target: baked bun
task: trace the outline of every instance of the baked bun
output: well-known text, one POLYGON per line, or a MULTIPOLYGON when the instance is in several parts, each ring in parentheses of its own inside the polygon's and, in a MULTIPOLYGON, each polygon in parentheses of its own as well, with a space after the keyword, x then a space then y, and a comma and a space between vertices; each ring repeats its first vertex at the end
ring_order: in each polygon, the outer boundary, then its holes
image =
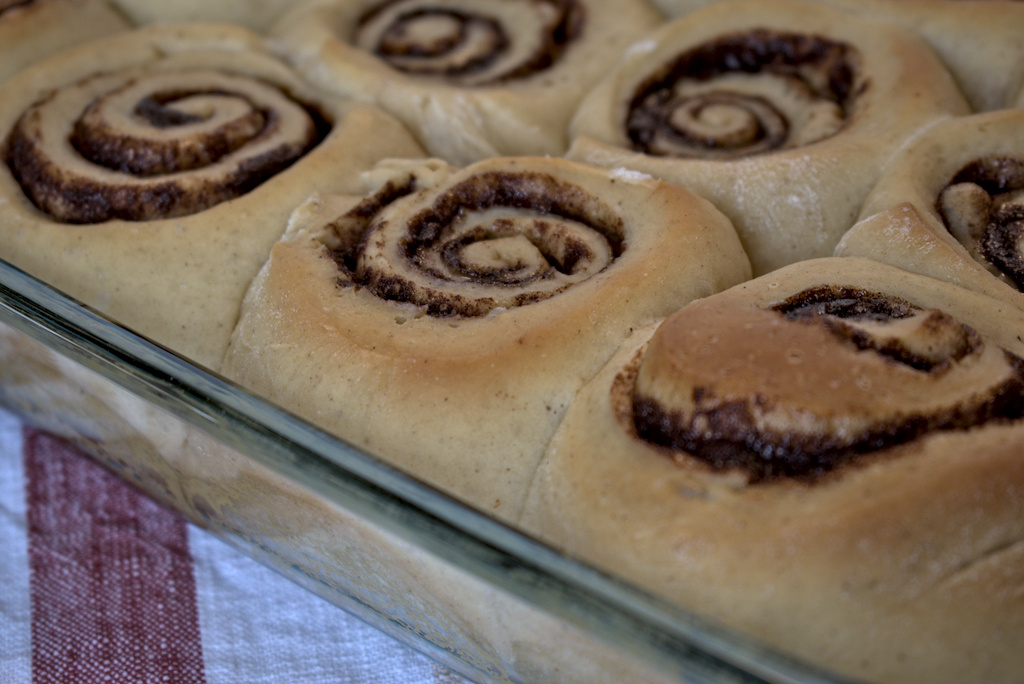
POLYGON ((868 682, 1017 682, 1024 665, 1024 417, 1024 313, 983 295, 864 259, 815 259, 780 270, 686 307, 630 339, 573 403, 550 446, 530 490, 521 523, 528 531, 706 617, 832 672, 868 682))
POLYGON ((378 111, 358 108, 309 88, 290 68, 270 54, 259 37, 242 28, 223 25, 182 25, 144 28, 70 50, 32 67, 0 87, 0 136, 4 163, 0 167, 0 243, 5 259, 198 362, 216 368, 222 356, 245 288, 286 226, 289 213, 316 191, 352 191, 361 186, 358 174, 385 156, 423 154, 410 136, 395 120, 378 111))
POLYGON ((841 236, 855 222, 860 206, 892 148, 938 116, 968 113, 968 107, 945 68, 922 40, 911 33, 825 6, 782 0, 720 3, 669 22, 636 42, 607 78, 585 97, 571 124, 569 158, 609 167, 626 166, 684 186, 714 202, 736 225, 757 275, 803 259, 830 255, 841 236))
POLYGON ((395 162, 367 175, 375 189, 364 198, 324 198, 297 211, 285 240, 279 243, 248 294, 225 363, 224 374, 365 449, 490 512, 509 519, 518 514, 526 486, 543 449, 577 390, 634 330, 691 301, 748 279, 749 265, 730 223, 708 203, 681 189, 631 172, 615 174, 560 159, 499 157, 457 171, 438 161, 423 165, 395 162))
POLYGON ((1024 307, 1024 251, 1020 243, 1024 227, 1024 109, 1013 109, 953 118, 936 123, 908 143, 896 153, 863 205, 861 219, 838 244, 836 255, 869 257, 909 270, 961 284, 1024 307))
POLYGON ((27 66, 59 51, 78 44, 128 29, 131 25, 103 0, 0 0, 0 83, 27 66))
POLYGON ((642 0, 322 0, 297 7, 272 31, 281 47, 311 80, 338 93, 376 103, 405 122, 431 154, 458 166, 500 155, 563 155, 567 146, 565 128, 582 95, 613 65, 626 46, 639 34, 659 24, 662 16, 642 0))

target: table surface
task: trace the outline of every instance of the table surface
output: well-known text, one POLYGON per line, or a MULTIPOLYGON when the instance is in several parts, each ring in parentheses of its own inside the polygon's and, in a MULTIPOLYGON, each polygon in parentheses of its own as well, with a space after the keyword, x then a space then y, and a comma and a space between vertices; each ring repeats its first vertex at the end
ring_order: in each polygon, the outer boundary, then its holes
POLYGON ((15 416, 0 410, 0 678, 0 684, 31 682, 89 683, 170 682, 185 684, 367 683, 382 684, 465 684, 465 680, 260 565, 139 492, 66 443, 23 425, 15 416))

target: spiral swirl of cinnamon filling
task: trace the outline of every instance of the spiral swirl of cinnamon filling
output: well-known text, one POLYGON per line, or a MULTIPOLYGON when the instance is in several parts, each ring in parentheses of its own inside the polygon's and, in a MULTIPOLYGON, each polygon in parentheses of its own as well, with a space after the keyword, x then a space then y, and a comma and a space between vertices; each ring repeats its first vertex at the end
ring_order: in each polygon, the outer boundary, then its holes
POLYGON ((834 135, 844 125, 853 95, 857 57, 852 46, 819 37, 765 30, 755 30, 741 34, 726 36, 683 53, 649 77, 633 95, 625 123, 628 136, 636 150, 655 156, 716 159, 731 159, 811 144, 834 135))
POLYGON ((1008 157, 993 157, 978 160, 969 164, 956 174, 937 199, 937 208, 948 229, 967 249, 975 259, 996 275, 1010 281, 1020 290, 1024 291, 1024 193, 1024 160, 1008 157))
POLYGON ((429 316, 481 316, 499 308, 513 308, 546 299, 595 275, 611 264, 624 251, 623 219, 589 191, 545 173, 529 171, 486 171, 438 189, 415 192, 414 184, 389 184, 332 224, 330 248, 342 273, 341 282, 365 287, 383 299, 422 306, 429 316))
POLYGON ((297 160, 320 141, 328 126, 312 107, 297 101, 276 85, 242 75, 202 70, 141 72, 132 70, 121 73, 98 75, 54 91, 23 113, 6 141, 5 160, 26 195, 36 207, 62 223, 95 223, 113 219, 140 221, 189 215, 245 194, 297 160))
POLYGON ((643 439, 673 449, 678 462, 692 456, 717 469, 742 469, 753 483, 783 477, 816 478, 846 463, 940 430, 964 430, 992 421, 1024 418, 1024 360, 984 340, 977 332, 942 311, 924 309, 898 298, 848 287, 824 286, 803 291, 770 310, 717 305, 707 299, 682 310, 659 329, 643 358, 634 384, 633 417, 636 431, 643 439))
POLYGON ((475 86, 499 83, 526 77, 550 67, 556 62, 569 44, 578 37, 583 25, 583 8, 574 0, 510 0, 481 2, 477 0, 392 0, 382 3, 361 18, 353 41, 356 46, 375 54, 399 71, 420 76, 436 76, 458 85, 475 86))
POLYGON ((0 15, 7 11, 17 7, 28 5, 32 4, 36 0, 0 0, 0 15))

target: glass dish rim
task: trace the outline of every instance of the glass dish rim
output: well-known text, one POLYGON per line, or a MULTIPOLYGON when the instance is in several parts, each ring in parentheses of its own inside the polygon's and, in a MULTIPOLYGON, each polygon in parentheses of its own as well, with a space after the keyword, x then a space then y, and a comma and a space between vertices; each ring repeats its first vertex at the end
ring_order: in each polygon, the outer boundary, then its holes
POLYGON ((672 677, 688 681, 695 675, 744 682, 813 683, 843 680, 713 624, 560 551, 449 496, 259 397, 230 381, 149 340, 0 258, 0 322, 201 430, 311 492, 349 510, 521 600, 598 637, 672 677))

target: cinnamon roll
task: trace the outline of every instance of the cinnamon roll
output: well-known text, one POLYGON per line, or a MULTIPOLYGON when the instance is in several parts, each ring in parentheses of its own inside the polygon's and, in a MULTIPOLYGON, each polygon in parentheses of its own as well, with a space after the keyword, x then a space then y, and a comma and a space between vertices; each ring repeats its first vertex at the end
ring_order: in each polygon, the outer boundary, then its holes
POLYGON ((953 118, 934 124, 898 150, 864 203, 861 219, 837 245, 837 256, 861 255, 978 290, 1024 307, 1024 249, 1020 246, 1024 227, 1024 109, 1014 109, 953 118))
POLYGON ((306 76, 328 90, 376 103, 400 118, 417 136, 430 153, 458 166, 500 155, 562 155, 567 147, 565 127, 581 97, 614 63, 627 45, 640 33, 659 24, 662 17, 643 0, 360 0, 356 2, 322 0, 304 5, 284 17, 271 33, 306 76))
POLYGON ((29 69, 0 87, 0 135, 3 163, 0 168, 0 242, 4 258, 141 332, 205 365, 218 366, 246 286, 285 227, 291 210, 316 192, 352 191, 362 186, 358 174, 384 156, 418 156, 423 152, 400 124, 382 112, 354 106, 312 89, 266 49, 261 38, 241 28, 217 25, 181 25, 140 29, 76 48, 29 69))
POLYGON ((968 108, 948 73, 923 41, 907 32, 826 7, 783 0, 721 3, 674 20, 637 41, 608 77, 589 93, 572 120, 570 158, 610 167, 625 166, 682 185, 711 200, 735 223, 757 274, 803 259, 830 255, 842 234, 853 224, 862 201, 892 147, 938 116, 967 113, 968 108))
POLYGON ((1024 666, 1024 346, 1024 313, 977 293, 865 259, 807 260, 694 303, 631 338, 575 400, 549 447, 528 495, 521 524, 534 534, 711 619, 838 675, 878 682, 1015 681, 1024 666))
POLYGON ((87 41, 126 30, 130 25, 104 0, 0 0, 0 83, 29 65, 59 51, 87 41))
POLYGON ((729 221, 709 204, 684 190, 632 172, 612 173, 554 158, 495 158, 457 171, 436 159, 428 164, 389 162, 367 175, 368 193, 362 198, 335 196, 301 207, 248 294, 223 367, 229 377, 488 512, 510 519, 518 513, 526 485, 545 444, 581 384, 633 330, 689 302, 749 278, 749 264, 729 221))

